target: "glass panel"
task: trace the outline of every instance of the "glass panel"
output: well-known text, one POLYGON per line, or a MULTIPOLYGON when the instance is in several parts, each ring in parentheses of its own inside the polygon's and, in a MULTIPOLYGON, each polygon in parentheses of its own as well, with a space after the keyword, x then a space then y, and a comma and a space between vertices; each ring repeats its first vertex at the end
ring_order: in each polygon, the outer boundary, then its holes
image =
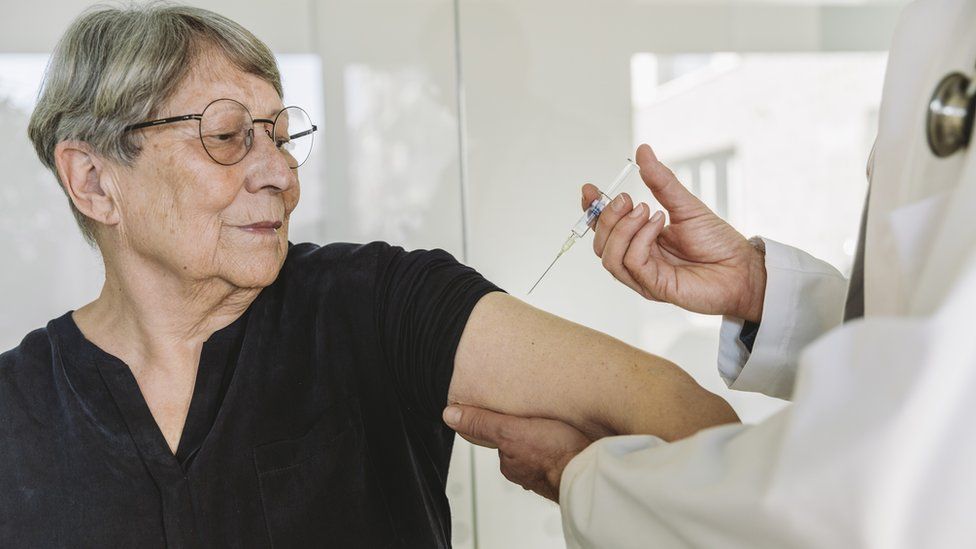
MULTIPOLYGON (((689 188, 747 235, 759 234, 803 248, 846 271, 850 267, 865 188, 865 165, 874 136, 887 47, 899 4, 826 4, 814 2, 741 2, 621 1, 560 3, 462 0, 460 28, 467 125, 471 264, 518 298, 677 362, 706 387, 729 400, 745 421, 759 421, 784 405, 765 396, 728 391, 715 369, 719 318, 686 313, 668 305, 644 301, 611 277, 592 253, 590 236, 565 255, 530 297, 526 291, 552 259, 580 212, 579 190, 584 181, 605 186, 640 142, 649 141, 689 188)), ((479 545, 483 549, 564 547, 557 507, 510 484, 499 473, 496 452, 478 449, 475 456, 479 545)), ((656 207, 648 190, 635 177, 621 189, 656 207)))
POLYGON ((0 260, 5 266, 0 272, 0 282, 4 305, 0 310, 0 349, 5 350, 15 347, 30 330, 44 326, 48 320, 57 317, 97 296, 104 275, 100 260, 83 240, 70 212, 67 199, 54 177, 39 161, 27 135, 27 126, 47 60, 48 54, 0 54, 0 124, 10 137, 0 149, 0 164, 4 166, 5 177, 0 190, 0 260))
MULTIPOLYGON (((822 50, 884 50, 901 1, 822 3, 811 0, 767 2, 686 2, 682 0, 527 2, 516 0, 337 0, 324 3, 287 1, 270 9, 216 0, 196 3, 238 19, 279 51, 304 52, 279 55, 288 104, 304 106, 319 129, 309 161, 301 168, 303 202, 291 218, 292 241, 386 240, 409 247, 442 247, 461 258, 467 244, 469 263, 520 298, 545 267, 579 213, 578 187, 586 181, 605 185, 639 141, 649 140, 686 183, 747 234, 760 233, 804 247, 846 270, 855 246, 854 232, 864 189, 863 164, 873 136, 884 56, 876 53, 818 53, 822 50), (454 4, 459 5, 467 125, 458 132, 454 4), (467 134, 469 240, 463 241, 459 135, 467 134), (309 28, 281 22, 260 9, 308 14, 309 28), (803 80, 801 88, 783 74, 803 80)), ((7 177, 0 190, 0 261, 17 266, 0 272, 5 307, 0 313, 0 349, 12 348, 27 331, 96 296, 103 278, 97 256, 83 243, 56 181, 38 162, 27 139, 16 138, 0 151, 7 177)), ((758 420, 780 406, 758 396, 726 392, 714 370, 717 319, 683 313, 665 305, 643 302, 603 271, 585 242, 564 257, 529 302, 677 361, 710 389, 726 395, 746 420, 758 420)), ((446 489, 453 508, 455 548, 563 547, 557 508, 502 479, 494 452, 480 449, 472 462, 468 444, 458 440, 446 489)), ((0 120, 10 135, 23 136, 47 54, 0 54, 0 120)), ((38 29, 36 8, 19 8, 0 24, 0 51, 47 51, 80 7, 55 12, 38 29)), ((623 190, 647 199, 647 192, 633 179, 623 190)))
MULTIPOLYGON (((325 131, 316 136, 326 144, 321 201, 327 220, 322 231, 328 241, 366 242, 379 239, 410 248, 442 248, 464 260, 460 174, 454 7, 452 0, 337 0, 311 4, 315 34, 315 50, 321 54, 325 103, 325 131)), ((457 437, 446 487, 452 510, 452 544, 458 549, 475 547, 470 444, 457 437)))
POLYGON ((329 239, 355 242, 381 239, 410 248, 442 247, 459 258, 463 255, 454 23, 453 3, 448 0, 396 2, 347 0, 321 4, 316 13, 317 47, 322 56, 328 126, 323 138, 326 143, 325 204, 329 219, 326 233, 329 239))
MULTIPOLYGON (((318 128, 309 160, 300 169, 303 199, 291 218, 290 236, 293 242, 317 242, 385 240, 409 248, 443 248, 463 260, 454 19, 454 3, 450 0, 337 0, 323 3, 290 0, 264 5, 217 0, 192 2, 235 19, 267 42, 278 55, 285 93, 284 104, 304 107, 318 128)), ((4 307, 0 312, 0 351, 13 347, 29 330, 96 297, 103 277, 98 256, 82 242, 64 197, 51 174, 40 165, 24 133, 48 54, 10 54, 16 51, 49 51, 69 23, 89 2, 68 2, 52 12, 25 4, 0 22, 0 122, 14 139, 0 153, 7 176, 0 189, 0 263, 18 266, 0 272, 4 307)), ((453 516, 453 544, 460 549, 474 546, 469 445, 458 438, 447 485, 453 516)))
POLYGON ((280 54, 276 56, 279 64, 284 92, 283 105, 297 105, 306 111, 312 123, 318 126, 319 131, 315 133, 309 158, 298 170, 301 183, 301 199, 299 207, 293 212, 289 229, 289 237, 292 242, 302 242, 306 241, 324 243, 326 227, 326 216, 324 183, 325 165, 327 160, 323 129, 326 124, 324 109, 325 97, 322 75, 322 60, 318 53, 280 54))

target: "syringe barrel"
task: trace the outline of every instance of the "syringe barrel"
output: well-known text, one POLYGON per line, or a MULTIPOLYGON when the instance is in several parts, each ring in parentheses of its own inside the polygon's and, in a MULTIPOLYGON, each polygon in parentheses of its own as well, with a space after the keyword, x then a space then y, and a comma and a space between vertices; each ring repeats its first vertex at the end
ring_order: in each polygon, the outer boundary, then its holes
POLYGON ((587 209, 585 213, 581 216, 572 229, 572 232, 581 237, 583 237, 605 208, 609 201, 605 195, 602 195, 593 201, 587 209))
POLYGON ((612 197, 619 187, 625 181, 632 171, 639 168, 637 164, 629 160, 627 164, 609 186, 603 193, 608 196, 612 197))
POLYGON ((606 191, 601 191, 601 196, 594 200, 583 215, 576 223, 572 229, 573 233, 580 237, 584 236, 602 212, 605 207, 613 197, 613 194, 627 178, 633 170, 637 169, 638 165, 629 159, 627 164, 607 188, 606 191))

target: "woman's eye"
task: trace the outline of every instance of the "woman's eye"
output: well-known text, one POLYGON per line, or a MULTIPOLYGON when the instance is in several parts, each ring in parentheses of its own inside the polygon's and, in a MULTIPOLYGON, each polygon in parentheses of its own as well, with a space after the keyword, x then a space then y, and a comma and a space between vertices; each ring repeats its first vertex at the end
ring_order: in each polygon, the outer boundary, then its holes
POLYGON ((214 128, 210 131, 205 133, 203 137, 207 140, 214 143, 223 142, 228 142, 241 139, 243 137, 244 131, 235 129, 223 129, 223 130, 214 128))

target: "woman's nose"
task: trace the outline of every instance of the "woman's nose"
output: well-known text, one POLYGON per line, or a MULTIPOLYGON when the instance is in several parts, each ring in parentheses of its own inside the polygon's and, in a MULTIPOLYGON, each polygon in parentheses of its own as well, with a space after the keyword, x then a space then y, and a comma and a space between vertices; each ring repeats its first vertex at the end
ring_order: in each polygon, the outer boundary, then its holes
POLYGON ((297 183, 295 171, 289 167, 285 157, 276 146, 271 131, 264 129, 256 130, 251 150, 245 159, 248 163, 246 186, 250 192, 257 192, 266 188, 276 192, 283 192, 297 183), (267 140, 261 136, 267 136, 267 140))

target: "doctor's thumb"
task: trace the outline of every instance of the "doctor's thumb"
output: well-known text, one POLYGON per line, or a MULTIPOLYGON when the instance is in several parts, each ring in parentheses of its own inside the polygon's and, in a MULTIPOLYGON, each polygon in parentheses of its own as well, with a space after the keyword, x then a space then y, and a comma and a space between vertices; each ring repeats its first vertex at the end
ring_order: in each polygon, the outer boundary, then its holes
POLYGON ((660 162, 650 146, 643 143, 637 150, 636 157, 640 170, 641 179, 661 205, 668 210, 672 217, 679 216, 685 217, 700 214, 708 210, 707 206, 685 187, 668 167, 660 162))
POLYGON ((479 408, 454 404, 447 407, 442 414, 443 420, 448 426, 467 439, 477 444, 488 447, 497 447, 514 418, 479 408))

